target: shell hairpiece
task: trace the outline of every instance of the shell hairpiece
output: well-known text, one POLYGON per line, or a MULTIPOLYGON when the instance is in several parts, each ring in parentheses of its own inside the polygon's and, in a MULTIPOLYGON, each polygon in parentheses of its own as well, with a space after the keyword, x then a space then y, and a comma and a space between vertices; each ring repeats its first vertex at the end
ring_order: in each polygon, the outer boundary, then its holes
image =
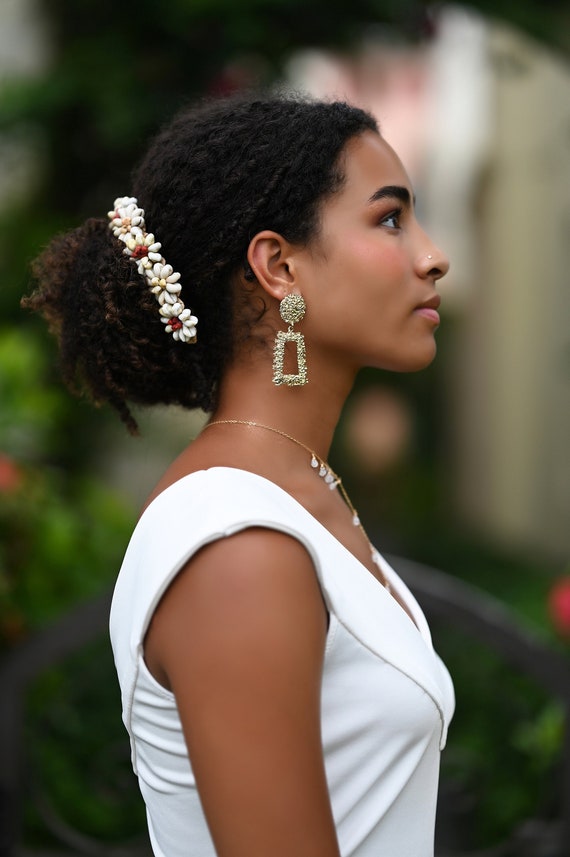
POLYGON ((196 343, 196 327, 198 320, 184 304, 180 298, 181 286, 179 273, 175 272, 160 253, 161 244, 155 240, 154 234, 145 232, 144 210, 139 207, 135 197, 122 197, 115 200, 113 211, 107 212, 110 222, 109 227, 115 236, 126 245, 122 252, 137 264, 139 274, 145 278, 151 291, 155 295, 160 307, 159 312, 167 333, 171 333, 174 339, 186 343, 196 343))

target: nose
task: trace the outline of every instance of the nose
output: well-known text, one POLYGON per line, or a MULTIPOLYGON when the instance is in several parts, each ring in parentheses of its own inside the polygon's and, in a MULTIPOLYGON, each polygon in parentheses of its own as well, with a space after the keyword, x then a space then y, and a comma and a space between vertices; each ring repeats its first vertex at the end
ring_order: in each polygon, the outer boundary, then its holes
POLYGON ((448 272, 450 265, 448 257, 437 247, 428 241, 427 248, 423 250, 418 260, 418 271, 423 278, 430 278, 436 281, 442 278, 448 272))

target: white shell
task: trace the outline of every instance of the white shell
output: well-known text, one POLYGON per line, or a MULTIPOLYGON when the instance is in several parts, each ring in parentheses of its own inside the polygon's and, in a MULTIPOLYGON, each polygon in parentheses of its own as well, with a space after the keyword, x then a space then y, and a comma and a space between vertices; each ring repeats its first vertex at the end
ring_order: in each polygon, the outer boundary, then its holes
POLYGON ((109 226, 114 236, 124 244, 123 253, 135 262, 139 274, 146 280, 147 284, 159 303, 159 312, 166 331, 172 335, 174 339, 182 342, 195 341, 197 319, 184 304, 179 296, 182 289, 180 282, 181 276, 179 272, 175 272, 160 253, 161 243, 156 241, 153 233, 147 233, 144 218, 144 210, 138 206, 137 198, 124 196, 115 199, 113 210, 108 212, 109 226), (169 321, 175 317, 183 324, 174 330, 169 321), (139 257, 134 254, 141 247, 146 249, 146 255, 139 257))

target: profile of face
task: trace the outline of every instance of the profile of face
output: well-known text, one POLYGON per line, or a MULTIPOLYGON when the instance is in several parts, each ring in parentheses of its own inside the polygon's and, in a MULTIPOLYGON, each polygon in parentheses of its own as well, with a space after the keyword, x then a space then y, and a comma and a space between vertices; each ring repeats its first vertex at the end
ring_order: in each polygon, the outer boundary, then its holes
POLYGON ((378 134, 368 131, 349 142, 342 156, 345 181, 340 191, 324 202, 321 211, 319 234, 308 247, 297 249, 291 256, 289 270, 294 277, 294 290, 303 293, 308 310, 301 327, 310 349, 312 366, 318 360, 326 361, 330 367, 350 364, 354 370, 369 366, 395 371, 414 371, 426 367, 436 354, 435 332, 439 323, 436 283, 448 271, 448 260, 423 231, 415 217, 413 192, 407 174, 395 152, 378 134))

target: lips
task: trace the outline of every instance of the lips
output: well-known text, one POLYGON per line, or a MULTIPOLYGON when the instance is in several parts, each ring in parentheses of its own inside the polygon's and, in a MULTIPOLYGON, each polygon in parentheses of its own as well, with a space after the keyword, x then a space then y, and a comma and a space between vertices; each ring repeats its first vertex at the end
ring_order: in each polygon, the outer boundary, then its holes
POLYGON ((436 294, 428 300, 417 307, 417 309, 427 309, 438 310, 441 303, 441 299, 440 295, 436 294))
POLYGON ((439 295, 436 294, 428 300, 416 307, 415 312, 430 320, 438 326, 440 323, 440 317, 437 311, 441 303, 441 299, 439 295))

